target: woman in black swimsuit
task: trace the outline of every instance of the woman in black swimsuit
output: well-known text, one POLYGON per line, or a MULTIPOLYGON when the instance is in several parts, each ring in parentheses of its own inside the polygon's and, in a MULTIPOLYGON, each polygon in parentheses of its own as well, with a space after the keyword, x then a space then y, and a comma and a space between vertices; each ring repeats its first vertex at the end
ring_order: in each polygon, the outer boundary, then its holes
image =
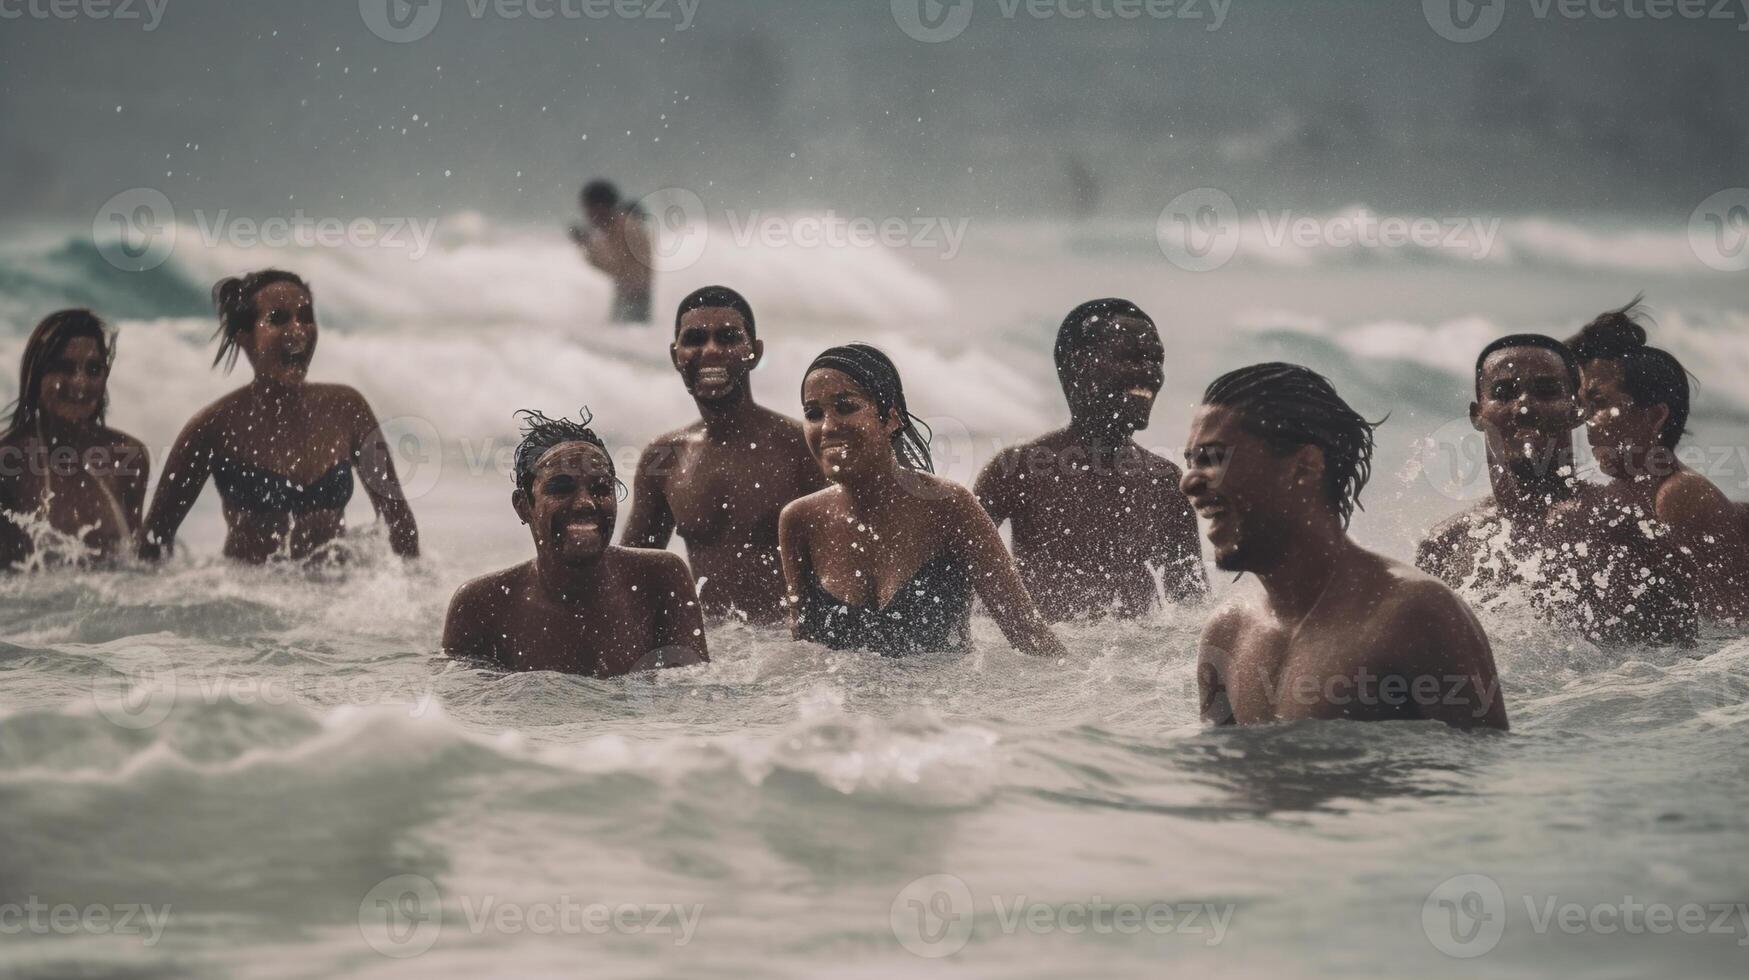
POLYGON ((270 269, 220 281, 212 292, 221 320, 216 367, 222 360, 229 371, 241 352, 256 373, 252 382, 203 409, 185 426, 169 456, 146 522, 142 556, 152 558, 173 547, 175 534, 211 474, 220 495, 228 528, 224 554, 234 559, 260 564, 278 555, 302 560, 329 545, 344 533, 344 509, 352 493, 355 467, 397 555, 416 557, 418 534, 376 419, 365 399, 351 387, 305 381, 318 336, 309 286, 294 273, 270 269))
POLYGON ((884 354, 866 344, 832 348, 817 357, 804 376, 802 391, 806 443, 832 486, 787 504, 780 516, 779 534, 793 635, 840 649, 866 649, 889 655, 964 648, 971 595, 976 590, 1011 643, 1027 653, 1062 656, 1065 650, 1037 610, 989 517, 967 488, 933 475, 927 442, 908 413, 897 369, 884 354))

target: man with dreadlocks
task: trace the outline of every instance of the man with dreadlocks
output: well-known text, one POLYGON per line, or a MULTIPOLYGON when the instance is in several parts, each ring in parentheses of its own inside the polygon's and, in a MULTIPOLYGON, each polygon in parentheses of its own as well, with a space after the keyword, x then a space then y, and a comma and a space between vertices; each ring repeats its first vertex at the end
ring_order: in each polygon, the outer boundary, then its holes
POLYGON ((1173 600, 1202 596, 1207 590, 1195 516, 1178 487, 1182 475, 1174 464, 1136 444, 1133 433, 1146 428, 1163 382, 1164 350, 1156 324, 1133 303, 1120 299, 1100 299, 1081 304, 1067 315, 1057 334, 1054 359, 1071 415, 1070 425, 1000 453, 984 468, 973 489, 994 522, 1011 521, 1014 553, 1024 581, 1045 615, 1053 620, 1089 615, 1135 616, 1154 606, 1157 594, 1173 600))
POLYGON ((1327 379, 1302 366, 1270 362, 1229 372, 1210 384, 1190 428, 1182 488, 1204 520, 1218 569, 1257 575, 1263 595, 1224 607, 1206 626, 1200 642, 1198 677, 1203 719, 1220 724, 1247 724, 1308 719, 1434 719, 1458 728, 1508 727, 1488 638, 1469 608, 1449 588, 1428 576, 1362 548, 1348 537, 1347 526, 1370 474, 1374 425, 1343 402, 1327 379))
POLYGON ((608 677, 641 670, 709 661, 702 619, 690 574, 680 557, 663 551, 610 546, 618 505, 614 464, 601 439, 587 427, 587 412, 580 424, 530 411, 515 456, 515 487, 511 500, 518 517, 530 530, 536 553, 534 560, 469 582, 458 590, 449 607, 442 643, 445 654, 510 670, 545 670, 608 677))

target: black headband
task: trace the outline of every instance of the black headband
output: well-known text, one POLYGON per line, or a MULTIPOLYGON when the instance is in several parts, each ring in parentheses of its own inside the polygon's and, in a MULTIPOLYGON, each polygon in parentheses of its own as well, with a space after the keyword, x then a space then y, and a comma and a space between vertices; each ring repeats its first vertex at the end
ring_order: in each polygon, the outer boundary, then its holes
POLYGON ((909 469, 934 473, 928 445, 933 433, 926 424, 909 412, 896 366, 885 354, 868 344, 853 343, 828 349, 815 358, 804 373, 804 379, 818 369, 832 369, 844 373, 869 393, 883 419, 892 411, 899 411, 904 424, 892 435, 892 443, 898 462, 909 469))

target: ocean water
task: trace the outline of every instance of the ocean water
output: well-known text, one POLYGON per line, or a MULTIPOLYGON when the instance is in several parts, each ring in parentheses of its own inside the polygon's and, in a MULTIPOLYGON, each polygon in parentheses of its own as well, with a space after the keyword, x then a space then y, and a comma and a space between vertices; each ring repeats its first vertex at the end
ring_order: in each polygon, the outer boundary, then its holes
MULTIPOLYGON (((513 409, 590 410, 627 470, 645 439, 685 421, 692 407, 666 362, 667 330, 603 324, 609 291, 555 231, 461 217, 417 260, 390 250, 181 250, 151 273, 118 274, 91 244, 53 228, 18 233, 0 261, 0 364, 12 364, 35 318, 62 305, 89 302, 121 327, 110 416, 161 454, 192 411, 241 380, 212 372, 203 288, 220 275, 276 263, 313 279, 323 331, 313 377, 357 384, 392 430, 425 550, 404 566, 354 498, 354 560, 342 571, 231 567, 216 558, 223 527, 210 492, 196 508, 166 569, 30 574, 0 584, 0 975, 27 977, 638 976, 1448 976, 1741 976, 1749 962, 1748 639, 1720 629, 1692 649, 1599 649, 1535 619, 1523 595, 1483 608, 1515 729, 1509 736, 1463 736, 1430 725, 1326 723, 1216 732, 1196 720, 1194 643, 1209 606, 1170 606, 1143 620, 1064 625, 1069 658, 1054 664, 1017 655, 980 613, 972 652, 895 661, 821 649, 739 624, 713 629, 711 665, 606 681, 539 673, 496 678, 435 655, 446 600, 460 582, 531 553, 507 503, 513 409)), ((970 226, 960 251, 735 247, 715 228, 697 262, 660 279, 658 310, 705 281, 735 284, 753 300, 769 352, 754 385, 762 402, 794 412, 801 368, 827 344, 865 338, 892 352, 948 474, 968 480, 998 448, 1064 421, 1048 351, 1061 313, 1092 295, 1130 296, 1159 319, 1168 347, 1167 386, 1142 442, 1176 457, 1200 388, 1219 371, 1265 358, 1299 360, 1328 373, 1359 410, 1387 420, 1356 536, 1401 559, 1421 532, 1483 489, 1463 419, 1474 352, 1505 331, 1566 332, 1644 288, 1659 319, 1654 333, 1701 378, 1690 443, 1728 494, 1749 498, 1749 299, 1741 279, 1694 263, 1682 229, 1528 216, 1505 221, 1489 255, 1272 248, 1250 236, 1225 268, 1194 274, 1163 261, 1151 225, 1027 223, 970 226)), ((1215 603, 1255 586, 1217 577, 1215 603)))

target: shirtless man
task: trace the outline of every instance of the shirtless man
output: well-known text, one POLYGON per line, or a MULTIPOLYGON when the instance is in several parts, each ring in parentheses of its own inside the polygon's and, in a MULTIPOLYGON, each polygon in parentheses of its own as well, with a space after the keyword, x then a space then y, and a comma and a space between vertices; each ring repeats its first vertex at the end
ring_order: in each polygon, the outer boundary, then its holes
POLYGON ((1206 522, 1218 569, 1255 573, 1263 588, 1261 599, 1229 605, 1212 617, 1201 638, 1198 673, 1202 717, 1218 724, 1249 724, 1310 719, 1388 720, 1435 719, 1457 728, 1507 728, 1508 722, 1488 639, 1464 601, 1436 580, 1358 546, 1347 536, 1347 523, 1370 474, 1374 427, 1343 402, 1325 378, 1301 366, 1273 363, 1231 371, 1210 385, 1190 429, 1182 488, 1206 522))
POLYGON ((448 656, 517 671, 547 670, 609 678, 637 670, 689 665, 709 660, 697 599, 684 563, 674 554, 610 546, 617 510, 617 482, 612 461, 600 439, 586 426, 529 412, 529 424, 515 454, 513 506, 534 540, 536 556, 532 561, 468 582, 451 599, 441 646, 448 656))
POLYGON ((1691 585, 1674 556, 1675 548, 1655 522, 1624 521, 1609 507, 1599 489, 1579 481, 1574 471, 1572 431, 1581 423, 1578 366, 1566 345, 1544 335, 1522 334, 1500 338, 1483 349, 1475 370, 1476 400, 1469 409, 1472 426, 1484 433, 1492 496, 1435 527, 1417 547, 1416 565, 1454 587, 1475 591, 1486 603, 1510 588, 1528 589, 1531 600, 1550 615, 1575 627, 1596 642, 1680 642, 1692 638, 1697 627, 1691 585))
POLYGON ((571 226, 570 234, 590 264, 610 277, 616 290, 611 319, 617 323, 648 323, 651 317, 651 296, 653 281, 653 263, 651 242, 644 224, 644 213, 635 205, 622 202, 617 188, 610 182, 595 179, 584 186, 579 197, 587 224, 571 226))
POLYGON ((994 522, 1012 521, 1013 550, 1024 581, 1046 618, 1056 621, 1078 616, 1136 616, 1153 606, 1162 590, 1168 599, 1198 598, 1207 591, 1195 516, 1179 487, 1181 475, 1176 465, 1136 444, 1132 434, 1146 428, 1163 379, 1164 350, 1155 323, 1134 304, 1119 298, 1082 303, 1065 318, 1057 334, 1054 359, 1072 417, 1068 426, 999 453, 979 475, 973 490, 994 522))
POLYGON ((68 554, 55 553, 53 559, 80 562, 92 558, 109 559, 133 555, 142 513, 150 464, 144 446, 135 438, 106 425, 107 385, 113 353, 112 339, 101 321, 87 309, 54 312, 37 326, 24 347, 18 399, 7 428, 0 435, 0 512, 0 525, 0 569, 26 562, 38 544, 18 521, 38 514, 52 530, 77 541, 68 554))
POLYGON ((736 613, 759 625, 784 621, 784 578, 778 550, 778 518, 786 503, 824 488, 827 482, 807 449, 800 423, 754 403, 749 374, 761 361, 765 347, 757 337, 753 310, 742 296, 728 287, 712 286, 697 290, 679 304, 671 360, 699 410, 701 419, 653 441, 641 456, 634 482, 633 508, 621 542, 631 548, 666 548, 676 528, 685 543, 706 615, 716 619, 736 613))

